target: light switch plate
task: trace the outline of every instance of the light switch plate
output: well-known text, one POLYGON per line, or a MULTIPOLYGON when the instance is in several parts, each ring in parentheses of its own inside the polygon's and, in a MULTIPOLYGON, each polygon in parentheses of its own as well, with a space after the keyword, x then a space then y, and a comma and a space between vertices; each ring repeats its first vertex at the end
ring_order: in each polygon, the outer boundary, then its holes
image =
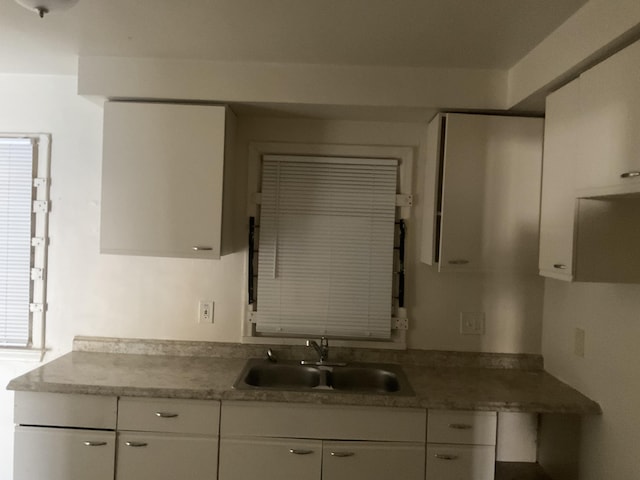
POLYGON ((484 335, 485 319, 485 312, 460 312, 460 334, 469 335, 484 335))

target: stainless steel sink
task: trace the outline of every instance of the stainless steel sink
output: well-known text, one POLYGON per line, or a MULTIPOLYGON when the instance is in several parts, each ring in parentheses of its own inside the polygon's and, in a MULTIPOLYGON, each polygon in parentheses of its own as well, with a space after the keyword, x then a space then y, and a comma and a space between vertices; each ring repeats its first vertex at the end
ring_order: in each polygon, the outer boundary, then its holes
POLYGON ((401 367, 393 364, 350 364, 346 366, 314 365, 302 365, 298 362, 288 361, 280 361, 276 363, 263 359, 249 359, 234 384, 235 389, 313 391, 320 391, 342 393, 383 394, 406 396, 415 395, 401 367))
POLYGON ((296 364, 275 363, 263 361, 252 365, 246 371, 242 378, 245 383, 254 387, 277 388, 287 388, 291 387, 310 388, 316 387, 320 384, 322 373, 318 368, 296 364))
POLYGON ((393 372, 386 368, 363 366, 346 366, 334 368, 330 374, 329 383, 334 390, 340 390, 355 391, 371 393, 391 393, 400 391, 401 387, 399 378, 397 373, 393 372))

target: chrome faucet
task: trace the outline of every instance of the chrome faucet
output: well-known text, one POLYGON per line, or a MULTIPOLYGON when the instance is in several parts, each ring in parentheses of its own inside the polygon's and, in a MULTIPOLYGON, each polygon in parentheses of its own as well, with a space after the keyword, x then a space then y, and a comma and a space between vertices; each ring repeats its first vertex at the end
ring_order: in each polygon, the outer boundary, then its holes
POLYGON ((329 346, 328 339, 324 337, 321 337, 320 346, 316 341, 312 340, 306 340, 306 346, 313 347, 317 354, 319 358, 318 363, 322 364, 328 360, 329 352, 329 346))

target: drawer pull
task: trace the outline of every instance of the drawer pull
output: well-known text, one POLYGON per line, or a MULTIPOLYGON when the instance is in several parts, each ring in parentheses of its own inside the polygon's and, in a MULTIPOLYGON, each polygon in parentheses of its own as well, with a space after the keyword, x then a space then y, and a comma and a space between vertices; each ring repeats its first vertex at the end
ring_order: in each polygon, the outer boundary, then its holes
POLYGON ((160 418, 173 418, 178 417, 179 414, 178 413, 166 412, 155 412, 155 415, 160 418))
POLYGON ((453 423, 448 425, 451 429, 463 430, 467 430, 472 429, 472 425, 468 424, 453 423))
POLYGON ((131 447, 145 447, 149 445, 145 442, 128 441, 124 443, 126 444, 124 445, 131 447))
POLYGON ((297 455, 305 455, 312 454, 313 452, 313 450, 300 449, 289 449, 289 453, 297 455))
POLYGON ((640 171, 629 171, 631 172, 626 172, 620 175, 621 178, 627 178, 640 177, 640 171))
POLYGON ((353 452, 345 451, 341 451, 335 452, 333 451, 329 454, 332 456, 341 458, 354 456, 356 454, 353 452))
POLYGON ((564 264, 558 263, 559 264, 554 264, 553 267, 557 269, 565 269, 568 267, 564 264))
POLYGON ((107 445, 107 442, 103 441, 85 441, 84 440, 83 445, 91 447, 103 446, 107 445))
POLYGON ((197 251, 209 251, 213 250, 213 248, 209 246, 194 246, 193 245, 192 250, 197 251))
POLYGON ((457 460, 458 458, 458 456, 457 455, 445 454, 434 454, 435 458, 442 460, 452 461, 453 460, 457 460))

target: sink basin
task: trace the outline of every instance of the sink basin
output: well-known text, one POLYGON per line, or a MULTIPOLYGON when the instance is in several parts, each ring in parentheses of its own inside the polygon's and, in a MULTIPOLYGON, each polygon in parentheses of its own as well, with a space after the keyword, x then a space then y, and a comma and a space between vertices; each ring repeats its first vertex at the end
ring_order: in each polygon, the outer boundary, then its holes
POLYGON ((243 381, 247 384, 255 387, 276 388, 293 388, 297 387, 306 388, 310 388, 317 387, 320 383, 322 375, 320 370, 314 367, 292 364, 262 362, 253 364, 248 368, 243 376, 243 381))
POLYGON ((393 364, 351 364, 347 366, 313 365, 303 365, 298 362, 288 361, 271 362, 265 359, 249 359, 234 384, 234 388, 258 390, 262 389, 304 391, 316 391, 342 393, 383 394, 406 396, 415 395, 401 367, 393 364))
POLYGON ((387 393, 398 392, 400 389, 400 382, 397 374, 386 369, 382 368, 362 366, 335 367, 330 374, 328 382, 334 390, 342 390, 357 391, 365 393, 387 393))

